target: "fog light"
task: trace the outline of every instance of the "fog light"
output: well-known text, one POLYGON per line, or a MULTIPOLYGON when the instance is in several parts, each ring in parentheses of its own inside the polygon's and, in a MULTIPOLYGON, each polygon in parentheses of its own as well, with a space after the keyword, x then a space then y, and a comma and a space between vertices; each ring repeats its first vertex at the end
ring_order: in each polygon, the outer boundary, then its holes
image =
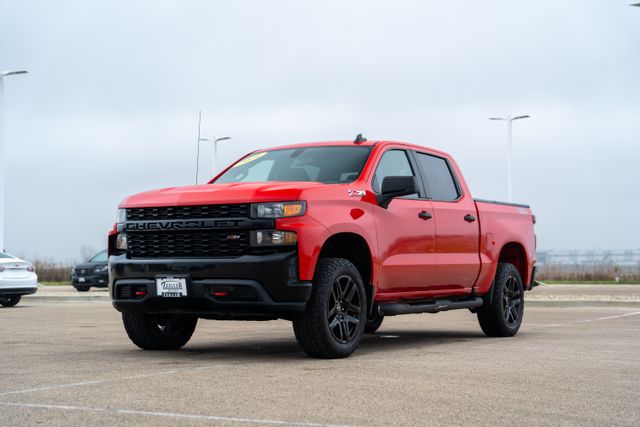
POLYGON ((127 250, 128 248, 128 244, 127 235, 125 234, 118 234, 116 242, 116 248, 122 250, 127 250))
POLYGON ((251 234, 251 245, 260 247, 271 246, 284 246, 297 244, 297 236, 296 232, 275 230, 262 230, 260 231, 253 231, 251 234))

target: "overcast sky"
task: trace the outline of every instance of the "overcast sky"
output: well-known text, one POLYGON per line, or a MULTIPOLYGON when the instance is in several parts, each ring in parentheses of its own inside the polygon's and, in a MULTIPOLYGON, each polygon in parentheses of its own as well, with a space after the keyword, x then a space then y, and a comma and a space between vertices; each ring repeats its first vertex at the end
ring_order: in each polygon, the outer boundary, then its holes
MULTIPOLYGON (((539 249, 640 249, 640 8, 628 7, 629 0, 445 1, 107 1, 0 1, 0 69, 27 68, 30 74, 6 79, 6 249, 11 253, 62 260, 80 259, 81 247, 103 248, 119 202, 129 194, 156 188, 194 183, 198 109, 203 111, 203 134, 234 137, 220 145, 220 164, 227 164, 253 148, 307 141, 350 139, 360 132, 370 139, 403 140, 448 151, 457 159, 476 198, 506 199, 506 137, 503 123, 488 121, 488 116, 528 114, 533 117, 514 124, 514 199, 531 205, 537 217, 539 249)), ((203 145, 201 168, 211 167, 212 147, 203 145)))

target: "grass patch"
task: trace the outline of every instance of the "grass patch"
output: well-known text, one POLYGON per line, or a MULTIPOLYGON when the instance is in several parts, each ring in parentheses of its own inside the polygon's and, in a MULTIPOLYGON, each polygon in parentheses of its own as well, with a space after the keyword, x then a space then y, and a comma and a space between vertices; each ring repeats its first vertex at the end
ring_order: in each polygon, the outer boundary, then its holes
POLYGON ((71 281, 39 281, 39 285, 40 284, 44 286, 71 286, 71 281))

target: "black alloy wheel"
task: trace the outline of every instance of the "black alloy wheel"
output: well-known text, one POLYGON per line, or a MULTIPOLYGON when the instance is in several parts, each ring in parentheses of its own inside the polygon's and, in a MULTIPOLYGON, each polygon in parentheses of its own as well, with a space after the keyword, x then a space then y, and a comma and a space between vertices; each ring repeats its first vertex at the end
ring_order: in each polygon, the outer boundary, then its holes
POLYGON ((341 258, 322 258, 318 262, 314 276, 311 296, 307 304, 305 312, 293 318, 293 327, 296 338, 303 351, 312 357, 323 358, 341 358, 348 357, 358 346, 362 337, 367 319, 367 301, 365 287, 361 276, 357 268, 348 260, 341 258))
POLYGON ((360 314, 362 311, 362 302, 363 298, 358 287, 352 278, 346 275, 343 275, 336 278, 331 289, 327 313, 327 320, 333 337, 338 343, 345 344, 351 342, 356 334, 358 333, 360 321, 360 314))
POLYGON ((522 312, 523 292, 521 287, 518 282, 518 279, 514 276, 509 276, 503 288, 502 301, 503 313, 506 324, 511 327, 514 327, 519 324, 522 312))
POLYGON ((485 296, 485 300, 482 306, 479 307, 477 311, 478 320, 483 331, 487 336, 496 337, 509 337, 515 335, 518 331, 523 320, 525 303, 524 298, 524 289, 522 280, 519 271, 513 264, 507 263, 500 263, 497 269, 495 279, 489 295, 485 296))

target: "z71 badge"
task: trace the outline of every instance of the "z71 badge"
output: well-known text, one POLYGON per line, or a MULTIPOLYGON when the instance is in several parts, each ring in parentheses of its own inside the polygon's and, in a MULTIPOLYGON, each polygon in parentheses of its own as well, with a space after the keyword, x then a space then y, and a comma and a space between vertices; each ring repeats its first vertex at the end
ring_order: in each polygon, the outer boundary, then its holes
POLYGON ((366 195, 366 191, 362 190, 355 190, 349 189, 348 191, 348 195, 351 197, 362 197, 366 195))

